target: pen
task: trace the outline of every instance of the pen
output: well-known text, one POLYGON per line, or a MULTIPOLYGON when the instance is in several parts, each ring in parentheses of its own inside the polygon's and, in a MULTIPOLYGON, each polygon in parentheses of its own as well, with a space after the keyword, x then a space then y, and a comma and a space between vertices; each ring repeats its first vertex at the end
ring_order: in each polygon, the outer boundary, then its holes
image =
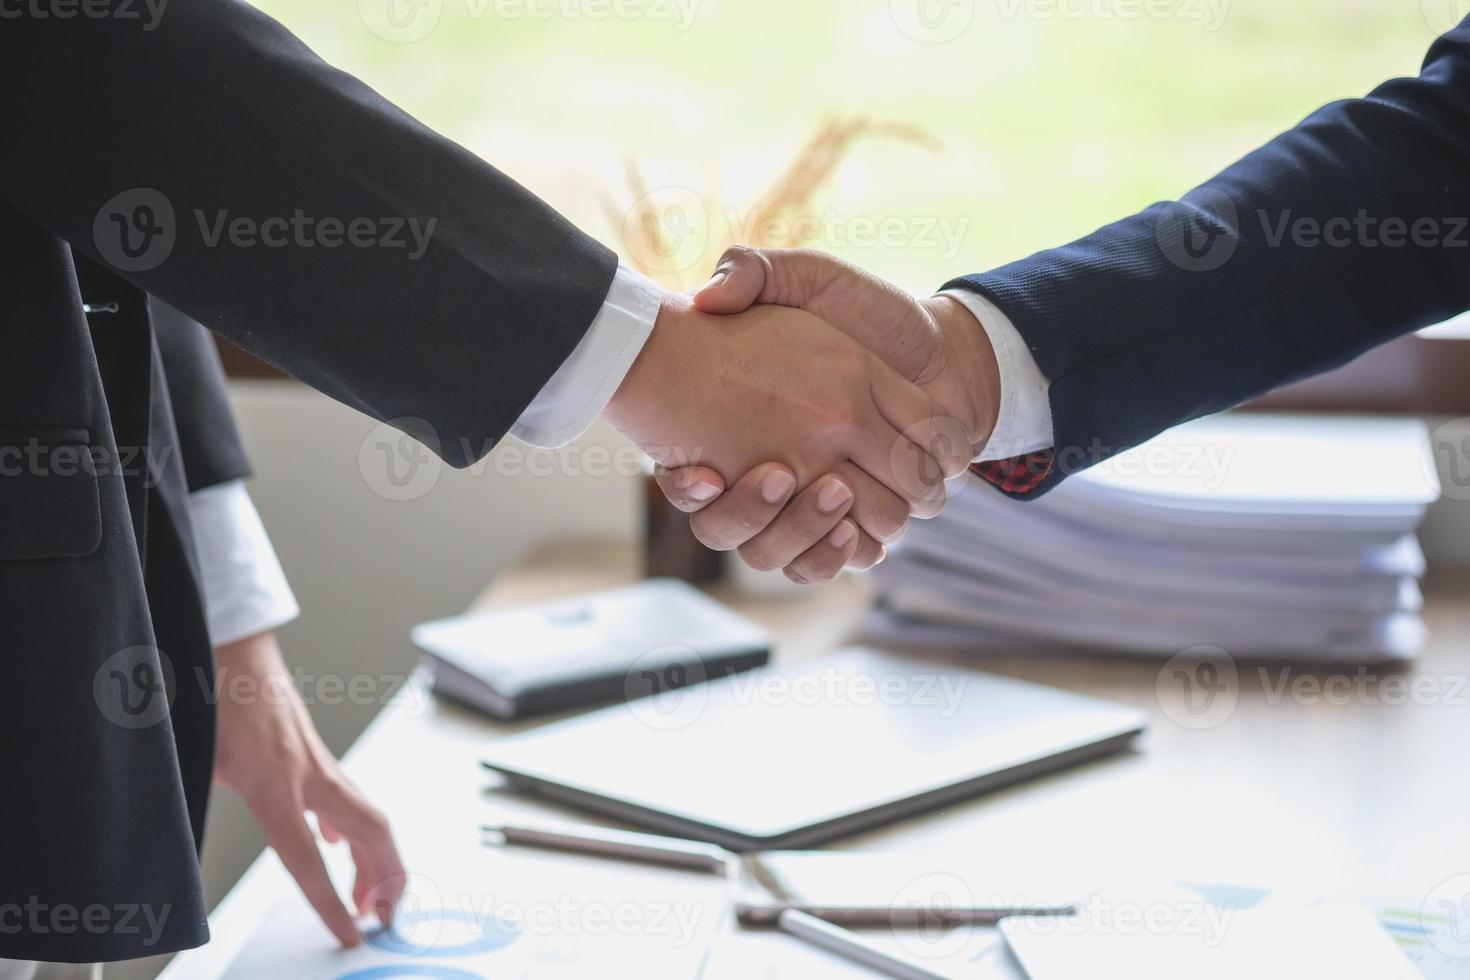
POLYGON ((724 875, 732 854, 714 845, 676 838, 587 826, 508 823, 484 826, 483 830, 499 835, 506 844, 514 844, 625 859, 724 875))
POLYGON ((933 971, 890 953, 855 933, 811 915, 794 909, 786 909, 778 916, 778 925, 781 930, 804 941, 900 980, 954 980, 948 975, 933 971))

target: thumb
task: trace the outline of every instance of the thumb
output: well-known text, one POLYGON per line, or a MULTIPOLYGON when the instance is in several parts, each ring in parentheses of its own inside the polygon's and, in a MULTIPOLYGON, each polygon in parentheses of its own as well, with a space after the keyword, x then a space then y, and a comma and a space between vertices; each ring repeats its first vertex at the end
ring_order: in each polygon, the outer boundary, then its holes
POLYGON ((758 250, 736 245, 729 248, 723 253, 709 281, 694 296, 693 301, 696 308, 705 313, 718 314, 732 314, 742 312, 758 300, 765 287, 770 266, 758 250))

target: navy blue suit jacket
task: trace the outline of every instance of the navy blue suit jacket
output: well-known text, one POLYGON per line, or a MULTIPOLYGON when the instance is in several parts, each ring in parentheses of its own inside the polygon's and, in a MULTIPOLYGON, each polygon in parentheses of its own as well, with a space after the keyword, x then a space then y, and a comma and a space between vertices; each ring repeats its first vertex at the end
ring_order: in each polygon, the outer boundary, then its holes
POLYGON ((1036 458, 1032 478, 1011 480, 1012 494, 1033 497, 1073 473, 1186 420, 1228 408, 1283 384, 1341 365, 1373 346, 1470 309, 1470 22, 1469 18, 1435 42, 1418 77, 1390 80, 1364 98, 1330 104, 1175 202, 1160 203, 1063 247, 947 284, 985 293, 1012 319, 1049 381, 1055 440, 1052 456, 1036 458))

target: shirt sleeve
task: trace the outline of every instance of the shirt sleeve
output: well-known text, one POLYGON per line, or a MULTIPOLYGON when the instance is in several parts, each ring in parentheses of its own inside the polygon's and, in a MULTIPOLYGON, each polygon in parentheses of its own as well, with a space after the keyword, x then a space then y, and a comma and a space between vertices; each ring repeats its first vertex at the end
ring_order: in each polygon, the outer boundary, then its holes
POLYGON ((264 527, 242 480, 234 480, 190 493, 188 503, 201 575, 208 627, 212 646, 219 647, 280 626, 299 615, 299 608, 264 527))
POLYGON ((1009 317, 985 296, 972 291, 955 289, 940 293, 959 301, 974 315, 985 331, 996 356, 1000 382, 1000 403, 996 424, 986 445, 975 459, 977 463, 1011 459, 1028 455, 1054 446, 1052 418, 1049 396, 1049 383, 1009 317))
POLYGON ((605 301, 580 342, 544 386, 509 431, 518 439, 539 447, 554 448, 563 446, 586 430, 603 411, 643 347, 654 326, 664 293, 658 285, 620 262, 605 301))

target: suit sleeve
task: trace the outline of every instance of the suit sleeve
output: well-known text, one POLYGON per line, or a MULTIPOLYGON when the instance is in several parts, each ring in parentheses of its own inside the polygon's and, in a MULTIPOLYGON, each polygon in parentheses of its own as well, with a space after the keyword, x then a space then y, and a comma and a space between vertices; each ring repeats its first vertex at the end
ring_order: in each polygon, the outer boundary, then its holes
POLYGON ((364 85, 327 65, 275 21, 236 0, 192 0, 171 5, 150 29, 120 18, 13 18, 0 30, 0 79, 21 97, 6 99, 0 112, 11 151, 0 156, 0 194, 7 203, 191 318, 321 391, 421 438, 454 465, 467 465, 490 450, 575 347, 607 294, 617 259, 519 185, 463 148, 433 133, 364 85))
POLYGON ((228 400, 223 368, 210 334, 201 326, 155 298, 149 298, 150 313, 168 387, 180 452, 190 493, 250 477, 251 467, 228 400))
POLYGON ((1434 44, 1419 76, 1388 81, 1365 98, 1328 105, 1176 202, 1161 203, 1066 246, 948 284, 987 295, 1011 318, 1049 381, 1054 441, 1050 452, 989 465, 979 472, 1012 496, 1037 496, 1067 476, 1186 420, 1227 408, 1286 383, 1339 366, 1375 345, 1470 309, 1470 23, 1469 19, 1434 44))

